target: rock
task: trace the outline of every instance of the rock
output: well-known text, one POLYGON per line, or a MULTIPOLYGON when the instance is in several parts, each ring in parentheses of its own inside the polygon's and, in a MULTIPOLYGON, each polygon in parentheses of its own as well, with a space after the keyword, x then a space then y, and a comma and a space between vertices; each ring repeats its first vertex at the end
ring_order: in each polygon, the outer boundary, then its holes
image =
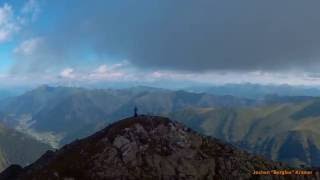
POLYGON ((23 168, 19 165, 11 165, 0 174, 0 180, 8 180, 17 178, 18 174, 20 174, 23 170, 23 168))

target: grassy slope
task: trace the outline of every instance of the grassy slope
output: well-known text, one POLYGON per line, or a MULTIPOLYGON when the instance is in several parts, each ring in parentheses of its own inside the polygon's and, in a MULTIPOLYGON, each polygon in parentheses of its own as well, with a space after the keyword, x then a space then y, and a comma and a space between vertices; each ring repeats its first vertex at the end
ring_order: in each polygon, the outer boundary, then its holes
POLYGON ((188 126, 193 127, 197 130, 204 133, 238 145, 247 149, 253 152, 263 154, 273 159, 288 162, 294 165, 305 165, 320 166, 320 158, 316 158, 320 155, 320 135, 318 132, 320 125, 320 116, 315 116, 316 113, 309 110, 317 111, 314 104, 318 104, 318 100, 310 100, 297 103, 281 103, 269 105, 265 105, 254 107, 230 108, 203 109, 199 108, 190 108, 170 114, 170 116, 177 120, 182 119, 188 126), (307 113, 312 114, 312 116, 306 116, 307 113), (295 114, 299 114, 299 118, 296 117, 295 114))

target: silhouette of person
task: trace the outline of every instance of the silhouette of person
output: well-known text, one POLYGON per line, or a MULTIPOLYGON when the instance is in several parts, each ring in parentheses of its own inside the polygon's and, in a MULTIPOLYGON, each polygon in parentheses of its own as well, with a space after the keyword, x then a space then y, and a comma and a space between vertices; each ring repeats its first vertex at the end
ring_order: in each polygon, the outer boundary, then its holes
POLYGON ((138 109, 135 105, 134 110, 134 117, 137 117, 138 115, 138 109))

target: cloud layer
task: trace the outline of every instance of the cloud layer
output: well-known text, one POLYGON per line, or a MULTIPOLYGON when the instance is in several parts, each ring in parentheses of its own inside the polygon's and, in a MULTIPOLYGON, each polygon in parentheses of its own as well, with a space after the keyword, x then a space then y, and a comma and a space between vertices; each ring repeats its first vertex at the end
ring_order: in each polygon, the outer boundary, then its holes
POLYGON ((166 0, 156 1, 144 0, 138 1, 126 0, 92 1, 81 0, 77 1, 69 1, 65 6, 69 8, 61 22, 56 24, 55 29, 48 34, 48 42, 52 50, 46 53, 61 54, 60 46, 69 53, 85 47, 99 54, 128 59, 133 65, 150 69, 163 69, 189 71, 202 71, 221 70, 246 71, 263 70, 267 71, 292 69, 317 70, 314 66, 319 64, 320 46, 320 10, 320 1, 282 0, 256 1, 252 0, 234 1, 205 0, 199 1, 190 0, 178 1, 166 0))
POLYGON ((46 6, 41 6, 37 0, 26 0, 20 8, 15 8, 9 4, 0 5, 0 43, 6 42, 15 35, 20 35, 19 40, 12 52, 14 63, 10 76, 16 77, 19 73, 22 77, 42 77, 44 81, 52 82, 77 81, 145 81, 170 80, 225 83, 240 82, 286 83, 295 84, 318 84, 319 75, 320 55, 320 10, 320 1, 282 0, 270 0, 266 1, 246 0, 239 1, 233 0, 203 0, 199 1, 191 0, 176 1, 168 0, 107 0, 97 0, 43 1, 46 6), (117 67, 124 59, 128 61, 129 67, 117 67))

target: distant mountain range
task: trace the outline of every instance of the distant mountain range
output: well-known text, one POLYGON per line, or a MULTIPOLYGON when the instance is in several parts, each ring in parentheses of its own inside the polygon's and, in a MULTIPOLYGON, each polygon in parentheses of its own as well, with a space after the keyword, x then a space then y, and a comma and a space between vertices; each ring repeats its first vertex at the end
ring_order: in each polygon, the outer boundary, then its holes
POLYGON ((237 98, 232 96, 217 96, 205 94, 190 93, 183 91, 172 91, 161 89, 142 87, 118 90, 91 90, 80 88, 54 87, 43 86, 19 96, 3 100, 0 104, 0 112, 2 112, 1 121, 9 126, 17 129, 45 142, 49 142, 54 147, 58 147, 75 139, 86 136, 91 133, 120 118, 126 117, 132 114, 133 106, 138 106, 141 112, 148 114, 167 114, 181 109, 187 107, 227 107, 248 106, 253 105, 254 101, 246 99, 237 98))
POLYGON ((207 93, 193 93, 185 91, 176 91, 147 87, 139 87, 124 89, 92 89, 42 86, 22 95, 5 99, 0 102, 0 119, 2 123, 40 141, 51 145, 51 147, 58 148, 79 138, 87 136, 118 120, 132 115, 134 106, 138 107, 140 113, 152 115, 164 115, 176 120, 180 120, 189 127, 201 133, 218 138, 254 153, 264 155, 273 160, 287 162, 294 166, 320 166, 320 138, 318 130, 320 126, 320 99, 316 97, 304 96, 290 96, 268 95, 261 99, 251 99, 228 95, 219 96, 207 93))
POLYGON ((0 100, 5 99, 9 97, 12 97, 23 94, 26 91, 25 88, 2 88, 4 89, 0 89, 0 100))
MULTIPOLYGON (((88 180, 111 179, 117 180, 124 179, 253 179, 257 179, 276 178, 276 175, 253 175, 253 171, 290 170, 289 168, 281 164, 270 161, 258 156, 253 156, 230 145, 223 143, 216 139, 202 136, 181 124, 162 117, 154 116, 139 116, 121 120, 90 136, 67 145, 55 152, 49 151, 33 164, 24 168, 14 165, 10 167, 0 174, 0 180, 7 180, 30 179, 84 179, 88 180)), ((315 175, 303 177, 307 179, 315 177, 315 175)), ((285 177, 292 178, 298 178, 292 175, 285 177)))
POLYGON ((217 95, 230 95, 238 97, 243 97, 253 99, 263 99, 267 95, 290 96, 320 96, 320 88, 315 87, 301 86, 296 86, 281 84, 283 85, 267 85, 247 83, 243 83, 241 84, 230 84, 210 86, 209 85, 205 86, 196 86, 192 87, 184 88, 184 90, 192 92, 201 93, 205 93, 217 95))

